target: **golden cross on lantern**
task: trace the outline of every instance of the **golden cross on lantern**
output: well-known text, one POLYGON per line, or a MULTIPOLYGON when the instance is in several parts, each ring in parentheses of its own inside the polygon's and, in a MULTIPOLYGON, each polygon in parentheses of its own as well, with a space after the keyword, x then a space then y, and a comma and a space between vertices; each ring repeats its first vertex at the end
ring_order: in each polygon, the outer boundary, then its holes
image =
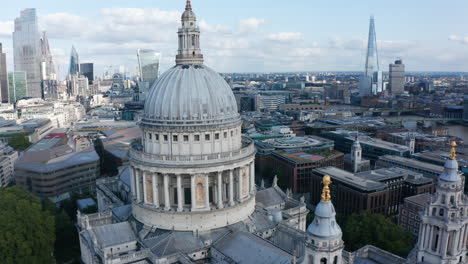
POLYGON ((329 185, 332 183, 331 178, 329 175, 325 175, 323 178, 323 181, 322 181, 324 185, 321 197, 321 201, 326 202, 332 201, 331 200, 331 195, 329 185))
POLYGON ((452 141, 451 143, 451 147, 450 156, 449 155, 450 159, 455 159, 456 157, 456 148, 457 144, 456 141, 452 141))

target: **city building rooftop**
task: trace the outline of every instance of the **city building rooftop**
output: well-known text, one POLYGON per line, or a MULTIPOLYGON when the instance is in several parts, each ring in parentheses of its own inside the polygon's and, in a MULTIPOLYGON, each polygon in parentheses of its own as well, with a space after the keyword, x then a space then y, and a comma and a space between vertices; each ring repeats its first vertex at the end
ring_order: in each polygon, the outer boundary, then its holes
POLYGON ((282 150, 273 152, 273 156, 274 155, 280 156, 293 162, 294 163, 304 163, 317 162, 321 160, 326 158, 330 158, 334 156, 343 155, 341 152, 333 150, 320 150, 316 151, 312 150, 307 150, 301 151, 297 149, 288 149, 286 150, 282 150))
MULTIPOLYGON (((358 138, 362 146, 363 144, 366 145, 374 146, 399 152, 403 152, 410 151, 409 147, 402 145, 397 144, 379 139, 370 137, 365 135, 359 135, 358 138)), ((345 130, 339 130, 335 131, 330 131, 327 133, 331 133, 343 136, 349 140, 354 141, 356 138, 357 131, 345 130)))
POLYGON ((324 167, 315 169, 313 170, 323 175, 329 175, 333 178, 335 178, 344 183, 354 187, 368 191, 377 191, 384 190, 386 186, 384 183, 378 182, 374 180, 363 178, 365 177, 360 177, 350 172, 334 167, 324 167))
POLYGON ((404 198, 405 202, 409 202, 420 206, 424 206, 424 205, 428 204, 433 196, 431 194, 427 193, 423 193, 423 194, 416 195, 404 198))
POLYGON ((442 173, 444 169, 443 166, 441 166, 417 160, 399 156, 393 155, 385 155, 380 157, 379 158, 379 159, 388 161, 392 161, 397 163, 408 164, 409 166, 425 170, 430 170, 442 173))

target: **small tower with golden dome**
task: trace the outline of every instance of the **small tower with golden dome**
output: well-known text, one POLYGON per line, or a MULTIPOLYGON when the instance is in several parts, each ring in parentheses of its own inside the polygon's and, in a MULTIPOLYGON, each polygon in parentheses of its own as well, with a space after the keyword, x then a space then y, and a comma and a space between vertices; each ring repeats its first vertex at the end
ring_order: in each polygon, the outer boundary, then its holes
POLYGON ((323 186, 321 200, 315 208, 315 217, 311 224, 307 227, 306 249, 302 263, 334 263, 339 264, 343 263, 342 256, 342 252, 344 245, 342 238, 342 233, 341 229, 336 221, 336 213, 332 202, 332 198, 330 186, 332 184, 332 180, 329 175, 325 175, 322 180, 323 186))
POLYGON ((468 233, 468 199, 464 193, 464 178, 462 174, 458 169, 458 163, 456 159, 456 148, 457 144, 454 140, 451 144, 450 155, 444 166, 444 170, 440 175, 436 187, 436 192, 430 203, 424 212, 420 214, 421 222, 419 232, 418 242, 416 246, 417 254, 415 263, 445 263, 449 264, 462 263, 467 263, 467 250, 466 246, 468 233))

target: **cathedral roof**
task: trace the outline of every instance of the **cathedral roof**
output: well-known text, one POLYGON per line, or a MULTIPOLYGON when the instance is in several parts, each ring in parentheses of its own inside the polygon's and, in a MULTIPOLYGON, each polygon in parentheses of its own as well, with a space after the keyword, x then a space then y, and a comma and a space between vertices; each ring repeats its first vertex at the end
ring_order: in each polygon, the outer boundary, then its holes
POLYGON ((203 65, 177 65, 170 69, 161 76, 154 85, 147 98, 145 105, 143 123, 148 124, 167 124, 192 125, 215 124, 217 125, 228 122, 236 122, 240 119, 237 109, 236 101, 233 93, 230 87, 220 75, 211 69, 203 65))
POLYGON ((153 85, 146 99, 142 124, 147 126, 160 125, 168 127, 216 125, 221 126, 225 124, 240 123, 240 117, 237 111, 237 104, 232 90, 225 80, 216 72, 203 64, 203 56, 201 52, 199 38, 200 31, 195 22, 195 15, 192 9, 190 1, 188 0, 182 18, 182 26, 179 30, 179 46, 176 58, 176 65, 164 73, 153 85))

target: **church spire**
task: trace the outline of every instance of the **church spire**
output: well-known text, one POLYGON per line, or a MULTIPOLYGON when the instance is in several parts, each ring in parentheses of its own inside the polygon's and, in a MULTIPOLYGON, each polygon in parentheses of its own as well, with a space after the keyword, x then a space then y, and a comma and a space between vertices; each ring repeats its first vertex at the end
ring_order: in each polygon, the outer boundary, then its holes
POLYGON ((203 64, 203 56, 201 52, 200 45, 200 30, 196 22, 196 16, 192 9, 191 1, 187 0, 185 10, 181 17, 181 26, 178 32, 179 44, 178 53, 176 56, 176 65, 188 65, 203 64))
POLYGON ((325 175, 323 178, 323 183, 324 185, 321 197, 321 201, 326 202, 330 202, 331 200, 331 194, 329 186, 332 183, 331 178, 329 175, 325 175))

